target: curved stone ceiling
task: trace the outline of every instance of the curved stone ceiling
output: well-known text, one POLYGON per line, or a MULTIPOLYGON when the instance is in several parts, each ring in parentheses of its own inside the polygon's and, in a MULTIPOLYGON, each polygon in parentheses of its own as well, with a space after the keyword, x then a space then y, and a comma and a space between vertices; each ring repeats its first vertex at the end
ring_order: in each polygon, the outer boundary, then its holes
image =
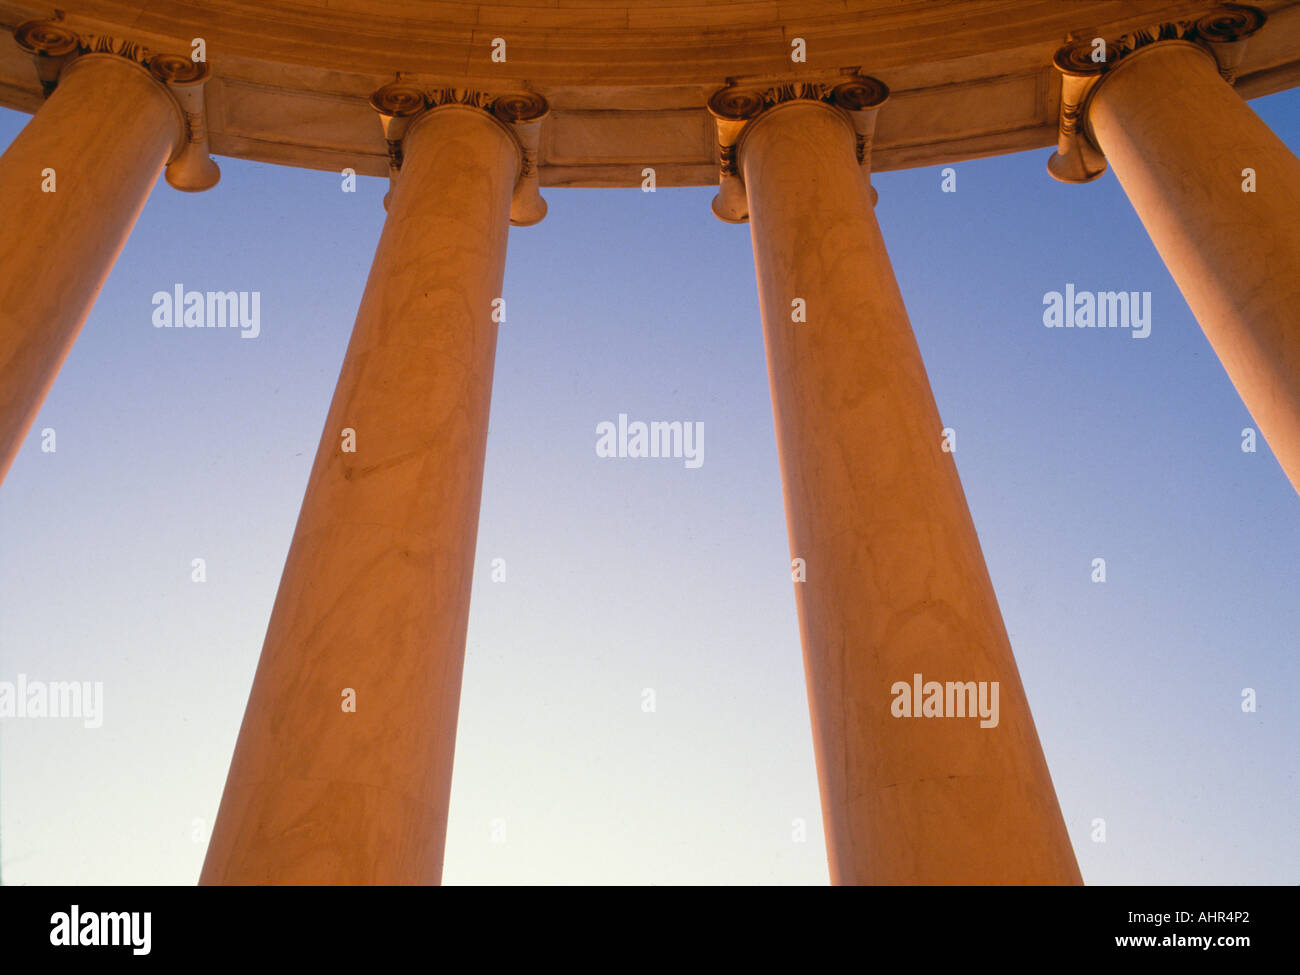
MULTIPOLYGON (((431 86, 537 90, 551 102, 552 114, 543 127, 539 158, 543 186, 638 186, 645 166, 655 167, 659 185, 711 185, 717 182, 715 128, 704 106, 711 91, 730 81, 826 80, 856 69, 880 79, 893 91, 879 118, 872 164, 876 171, 944 163, 1049 145, 1056 140, 1059 88, 1051 57, 1067 39, 1117 36, 1166 21, 1194 18, 1216 9, 1214 2, 1117 2, 1113 0, 619 0, 388 0, 172 0, 65 2, 60 7, 70 29, 136 41, 158 51, 189 53, 192 38, 203 37, 214 78, 208 85, 208 125, 214 154, 326 170, 353 169, 376 177, 387 174, 385 144, 368 96, 398 73, 431 86), (796 37, 805 42, 807 63, 793 63, 790 54, 796 37), (505 61, 491 59, 495 38, 505 40, 505 61)), ((1300 1, 1255 0, 1270 19, 1249 42, 1237 82, 1248 98, 1300 84, 1300 1)), ((0 0, 0 105, 34 112, 42 100, 32 60, 13 41, 11 30, 25 20, 50 18, 55 8, 0 0)))

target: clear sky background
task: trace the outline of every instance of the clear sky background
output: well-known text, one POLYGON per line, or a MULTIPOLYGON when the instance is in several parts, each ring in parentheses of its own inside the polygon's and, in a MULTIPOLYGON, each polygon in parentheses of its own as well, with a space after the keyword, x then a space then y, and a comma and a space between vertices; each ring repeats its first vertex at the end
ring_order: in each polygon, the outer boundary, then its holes
MULTIPOLYGON (((547 190, 548 219, 511 232, 459 728, 445 870, 446 883, 826 883, 827 874, 749 232, 710 215, 711 188, 640 190, 547 190), (623 412, 634 418, 704 422, 705 464, 596 457, 595 426, 623 412), (506 559, 507 582, 491 582, 491 559, 506 559), (642 689, 656 690, 657 711, 642 711, 642 689)), ((939 167, 877 174, 880 220, 944 420, 959 433, 956 459, 1085 881, 1094 884, 1300 883, 1300 662, 1300 502, 1262 439, 1255 455, 1241 452, 1241 430, 1253 424, 1112 174, 1084 187, 1053 182, 1042 150, 956 165, 958 192, 942 194, 939 167), (1043 328, 1043 295, 1070 282, 1081 289, 1152 291, 1152 334, 1043 328), (1093 558, 1107 559, 1108 582, 1090 581, 1093 558), (1258 712, 1241 711, 1245 687, 1257 690, 1258 712), (1106 820, 1106 842, 1091 839, 1096 818, 1106 820)), ((104 682, 104 727, 33 718, 0 720, 0 865, 8 884, 189 884, 196 881, 311 463, 384 216, 385 181, 364 179, 346 195, 339 176, 221 158, 222 183, 200 196, 158 184, 0 493, 0 677, 104 682), (179 284, 194 290, 261 291, 261 335, 151 327, 151 295, 179 284), (42 453, 36 431, 55 428, 58 452, 42 453), (191 582, 191 559, 207 559, 207 583, 191 582)), ((1292 150, 1300 148, 1300 91, 1252 103, 1292 150)), ((0 147, 13 140, 28 116, 0 109, 0 147)))

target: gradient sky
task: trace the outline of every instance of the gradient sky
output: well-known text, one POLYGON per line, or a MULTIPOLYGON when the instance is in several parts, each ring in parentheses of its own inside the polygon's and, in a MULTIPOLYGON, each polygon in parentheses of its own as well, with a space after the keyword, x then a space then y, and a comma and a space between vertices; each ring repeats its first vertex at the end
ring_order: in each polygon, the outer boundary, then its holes
MULTIPOLYGON (((445 868, 445 883, 826 883, 827 874, 749 232, 710 215, 711 189, 545 190, 551 213, 541 225, 511 232, 458 739, 445 868), (705 423, 705 463, 597 458, 594 427, 618 416, 705 423), (507 582, 490 582, 491 559, 506 559, 507 582), (642 712, 642 689, 655 688, 657 711, 642 712), (806 842, 792 839, 794 820, 807 820, 806 842)), ((1297 883, 1300 879, 1300 662, 1300 502, 1265 443, 1243 454, 1240 430, 1253 424, 1114 178, 1072 187, 1049 179, 1043 150, 956 165, 957 193, 942 194, 939 167, 877 174, 878 214, 945 424, 959 433, 956 459, 1085 881, 1094 884, 1297 883), (1043 328, 1043 295, 1070 282, 1080 289, 1152 291, 1152 334, 1043 328), (1092 558, 1107 559, 1108 582, 1090 582, 1092 558), (1244 687, 1258 692, 1258 712, 1241 712, 1244 687), (1091 840, 1093 819, 1106 820, 1106 842, 1091 840)), ((0 677, 104 682, 105 721, 0 720, 0 864, 7 884, 189 884, 196 881, 310 467, 380 229, 386 181, 366 179, 345 195, 339 176, 221 158, 221 185, 199 196, 157 186, 0 492, 0 677), (151 295, 180 283, 193 290, 261 291, 261 335, 151 327, 151 295), (37 430, 55 428, 58 452, 42 454, 37 430), (207 583, 190 581, 195 557, 207 559, 207 583)), ((1300 146, 1300 90, 1251 103, 1293 151, 1300 146)), ((8 146, 28 116, 0 109, 0 146, 8 146)))

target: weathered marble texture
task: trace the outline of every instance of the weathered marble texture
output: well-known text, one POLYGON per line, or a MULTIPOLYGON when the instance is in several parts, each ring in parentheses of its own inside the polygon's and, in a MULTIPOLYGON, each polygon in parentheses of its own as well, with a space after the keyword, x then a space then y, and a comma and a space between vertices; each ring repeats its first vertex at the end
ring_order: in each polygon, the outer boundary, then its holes
POLYGON ((517 145, 503 125, 479 109, 444 105, 415 120, 405 138, 405 163, 390 206, 293 538, 201 879, 202 883, 351 884, 438 883, 441 873, 497 332, 490 303, 501 293, 512 191, 521 165, 517 145), (356 691, 357 713, 341 711, 343 688, 356 691), (343 429, 356 430, 356 453, 341 451, 343 429))
POLYGON ((855 159, 853 129, 844 114, 820 102, 797 101, 780 104, 749 124, 739 143, 740 163, 746 184, 792 557, 806 559, 807 581, 795 585, 832 883, 1080 883, 1080 877, 951 453, 941 452, 942 424, 871 204, 870 189, 855 159), (931 681, 1000 681, 1000 723, 991 729, 970 718, 894 718, 890 686, 916 673, 931 681), (807 323, 791 322, 794 298, 806 300, 807 323))

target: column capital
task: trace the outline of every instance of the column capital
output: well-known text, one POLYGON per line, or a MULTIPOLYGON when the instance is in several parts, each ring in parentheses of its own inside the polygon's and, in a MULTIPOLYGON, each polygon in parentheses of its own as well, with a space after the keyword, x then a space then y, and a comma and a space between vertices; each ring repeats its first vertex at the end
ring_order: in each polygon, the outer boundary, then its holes
MULTIPOLYGON (((757 120, 783 105, 802 103, 821 104, 833 111, 849 125, 854 135, 856 156, 869 185, 871 151, 878 110, 890 96, 888 87, 877 79, 849 70, 832 79, 817 81, 782 81, 751 83, 732 83, 715 91, 708 100, 708 109, 717 126, 719 166, 719 192, 712 205, 713 213, 725 222, 742 223, 748 221, 748 204, 739 159, 743 135, 757 120)), ((872 188, 873 203, 877 195, 872 188)))
POLYGON ((1060 110, 1057 151, 1049 158, 1048 172, 1060 182, 1090 182, 1106 171, 1106 158, 1087 129, 1087 105, 1104 79, 1136 54, 1159 44, 1178 43, 1194 45, 1212 57, 1221 77, 1229 84, 1234 84, 1248 38, 1260 30, 1268 17, 1262 10, 1248 5, 1223 4, 1200 17, 1160 23, 1110 39, 1073 37, 1053 58, 1053 66, 1061 76, 1060 110))
POLYGON ((511 225, 528 226, 539 222, 546 216, 547 204, 540 194, 537 155, 541 124, 549 114, 549 104, 542 94, 528 90, 493 92, 471 88, 423 85, 405 77, 399 72, 395 79, 376 90, 370 98, 371 107, 379 114, 388 150, 391 192, 385 198, 385 208, 402 169, 404 137, 417 119, 439 108, 458 106, 479 110, 500 125, 518 151, 520 160, 511 207, 511 225))
POLYGON ((204 89, 211 72, 208 64, 182 55, 154 51, 140 43, 109 35, 74 31, 60 17, 49 20, 23 22, 13 30, 17 45, 33 57, 44 96, 48 98, 55 90, 63 74, 82 59, 92 55, 117 57, 142 69, 165 91, 176 110, 178 125, 176 146, 165 168, 165 179, 176 189, 193 193, 210 188, 220 180, 220 169, 211 157, 207 132, 204 89))

